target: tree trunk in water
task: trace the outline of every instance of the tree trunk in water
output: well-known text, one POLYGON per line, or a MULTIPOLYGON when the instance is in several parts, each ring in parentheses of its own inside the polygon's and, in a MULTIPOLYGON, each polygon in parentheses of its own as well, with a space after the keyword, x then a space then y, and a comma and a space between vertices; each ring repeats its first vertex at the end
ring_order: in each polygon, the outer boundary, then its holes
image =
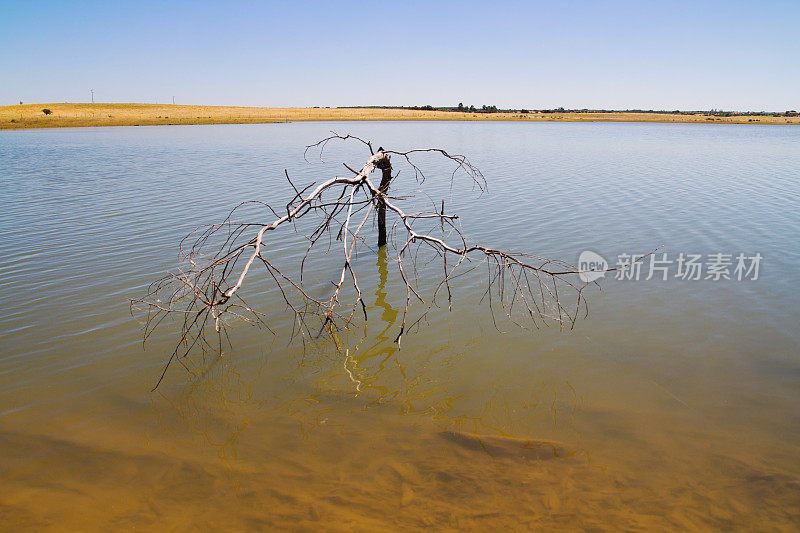
MULTIPOLYGON (((387 242, 386 219, 386 205, 383 197, 379 197, 377 201, 378 217, 378 248, 385 246, 387 242)), ((375 166, 382 170, 382 178, 379 188, 382 194, 386 194, 389 188, 390 182, 392 178, 391 173, 392 169, 389 155, 385 155, 377 160, 375 166)), ((379 154, 383 151, 379 149, 379 154)))

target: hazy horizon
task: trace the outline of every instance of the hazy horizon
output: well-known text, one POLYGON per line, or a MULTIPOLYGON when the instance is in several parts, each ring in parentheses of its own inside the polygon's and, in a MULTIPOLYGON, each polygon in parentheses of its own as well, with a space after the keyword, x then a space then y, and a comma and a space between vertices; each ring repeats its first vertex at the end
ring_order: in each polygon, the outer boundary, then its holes
MULTIPOLYGON (((405 105, 399 104, 394 105, 378 104, 362 104, 335 106, 247 106, 236 104, 172 103, 171 101, 163 102, 106 102, 95 99, 95 101, 53 102, 23 102, 24 105, 50 105, 59 104, 82 105, 100 104, 111 105, 179 105, 210 107, 237 107, 275 109, 285 108, 290 109, 411 109, 423 107, 429 104, 414 103, 405 105)), ((732 113, 784 113, 788 111, 797 111, 797 109, 733 109, 711 108, 707 109, 649 108, 645 109, 639 108, 616 109, 604 108, 589 108, 583 105, 582 107, 564 108, 564 112, 580 111, 595 112, 641 112, 668 113, 677 111, 682 113, 695 112, 705 113, 710 111, 732 113)), ((523 109, 532 111, 537 110, 556 110, 560 108, 512 106, 505 108, 497 107, 497 111, 506 112, 523 109)), ((457 107, 457 105, 444 104, 431 106, 435 109, 440 109, 457 107)), ((10 104, 0 104, 0 106, 7 106, 20 105, 18 102, 10 104)), ((469 108, 470 103, 465 103, 465 109, 469 108)), ((480 110, 480 106, 475 106, 476 110, 480 110)))
POLYGON ((781 112, 800 108, 797 90, 800 74, 789 65, 800 64, 800 40, 793 26, 800 15, 800 4, 778 0, 752 6, 742 2, 674 3, 585 0, 552 6, 538 3, 494 2, 490 9, 478 3, 458 2, 383 4, 380 9, 369 3, 270 2, 256 5, 235 1, 223 8, 211 3, 149 2, 126 6, 87 2, 75 4, 12 2, 5 7, 7 24, 0 36, 0 68, 5 78, 0 90, 0 105, 27 103, 90 102, 92 88, 97 102, 175 103, 180 104, 282 107, 415 106, 495 105, 499 108, 640 110, 708 110, 781 112))

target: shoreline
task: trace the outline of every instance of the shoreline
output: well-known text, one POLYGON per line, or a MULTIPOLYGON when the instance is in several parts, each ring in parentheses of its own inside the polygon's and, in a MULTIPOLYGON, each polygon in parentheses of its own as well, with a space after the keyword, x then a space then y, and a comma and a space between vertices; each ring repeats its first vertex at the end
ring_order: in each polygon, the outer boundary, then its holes
POLYGON ((515 112, 480 113, 382 108, 282 108, 156 104, 109 103, 82 104, 66 103, 0 106, 0 130, 71 127, 227 124, 245 124, 318 121, 503 121, 530 122, 622 122, 800 125, 800 116, 761 116, 755 115, 711 116, 707 113, 685 114, 610 112, 595 113, 587 112, 520 113, 515 112), (45 115, 42 109, 49 109, 52 113, 45 115))

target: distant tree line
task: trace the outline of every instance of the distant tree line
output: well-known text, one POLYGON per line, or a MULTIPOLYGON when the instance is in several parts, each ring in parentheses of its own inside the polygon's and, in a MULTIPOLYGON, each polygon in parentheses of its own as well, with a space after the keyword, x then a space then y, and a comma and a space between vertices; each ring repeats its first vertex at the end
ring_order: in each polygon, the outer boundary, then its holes
POLYGON ((620 110, 590 109, 586 108, 578 109, 566 109, 562 107, 547 109, 500 109, 494 105, 482 105, 479 109, 472 105, 468 106, 460 102, 455 107, 439 107, 430 105, 416 106, 346 106, 342 109, 401 109, 423 111, 461 112, 466 113, 518 113, 522 114, 535 113, 547 114, 558 113, 642 113, 672 115, 697 115, 722 117, 743 116, 756 116, 793 117, 798 116, 798 111, 792 110, 781 112, 751 111, 746 112, 726 111, 719 109, 686 111, 677 110, 629 109, 620 110))
POLYGON ((460 102, 457 106, 450 107, 446 106, 434 106, 430 105, 414 106, 344 106, 339 108, 344 109, 400 109, 426 111, 461 112, 472 113, 529 113, 530 111, 526 109, 500 109, 494 105, 482 105, 479 109, 473 105, 467 106, 460 102))

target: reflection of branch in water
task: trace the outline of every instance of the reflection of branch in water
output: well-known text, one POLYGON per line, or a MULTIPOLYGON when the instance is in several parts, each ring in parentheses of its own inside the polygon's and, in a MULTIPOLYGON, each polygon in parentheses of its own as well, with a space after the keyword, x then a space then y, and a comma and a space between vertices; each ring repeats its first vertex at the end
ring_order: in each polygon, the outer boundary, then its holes
MULTIPOLYGON (((365 350, 364 360, 378 356, 384 356, 381 361, 378 372, 382 371, 385 364, 398 349, 392 342, 380 348, 381 344, 386 344, 390 339, 387 333, 395 323, 399 312, 388 303, 386 288, 388 277, 388 268, 386 247, 380 247, 377 254, 377 265, 379 277, 375 293, 376 298, 375 305, 383 310, 379 317, 385 326, 376 336, 376 341, 370 347, 365 350)), ((362 387, 362 381, 353 375, 359 362, 351 355, 350 350, 346 349, 343 365, 351 381, 356 384, 356 391, 360 392, 362 387), (352 362, 353 370, 348 367, 348 362, 352 362)))
MULTIPOLYGON (((552 413, 553 428, 559 425, 556 401, 542 403, 537 399, 532 405, 516 395, 508 396, 506 386, 493 383, 489 389, 491 395, 482 401, 482 408, 477 411, 467 405, 459 406, 459 399, 471 403, 469 398, 449 393, 450 366, 463 355, 452 349, 448 340, 439 335, 433 337, 437 344, 428 343, 421 353, 413 349, 405 351, 401 363, 398 349, 389 334, 400 313, 390 305, 388 294, 391 282, 385 249, 380 249, 377 258, 377 285, 375 291, 375 304, 368 309, 379 308, 380 323, 372 322, 363 337, 350 330, 346 337, 344 333, 332 335, 334 341, 316 343, 316 357, 307 351, 305 370, 318 377, 312 402, 292 400, 284 406, 304 427, 315 427, 320 418, 326 418, 344 407, 341 401, 348 399, 356 410, 366 410, 384 405, 400 405, 402 415, 416 417, 414 424, 435 421, 446 429, 488 433, 511 438, 529 433, 531 429, 523 420, 533 420, 531 408, 547 406, 552 413), (342 376, 342 368, 349 387, 336 389, 337 374, 342 376), (521 418, 515 413, 523 409, 528 412, 521 418)), ((574 402, 561 406, 571 412, 567 422, 571 424, 577 405, 577 394, 568 382, 574 402)), ((551 393, 557 394, 554 385, 551 393)), ((551 388, 542 382, 546 390, 551 388)), ((466 340, 465 346, 473 344, 466 340)))
MULTIPOLYGON (((245 384, 238 375, 233 383, 210 383, 225 377, 222 369, 203 376, 190 395, 228 395, 235 399, 244 397, 234 389, 247 390, 244 401, 258 406, 258 416, 251 408, 249 414, 263 419, 265 423, 288 416, 297 422, 299 434, 307 441, 323 426, 348 429, 360 412, 384 406, 398 408, 405 424, 431 427, 441 430, 481 436, 481 441, 522 439, 528 443, 528 436, 547 437, 562 422, 555 417, 566 411, 573 415, 577 406, 577 393, 568 382, 574 404, 558 402, 556 386, 542 383, 538 394, 528 385, 522 389, 495 382, 490 387, 462 396, 453 393, 451 367, 462 355, 447 335, 433 335, 417 349, 405 350, 401 356, 390 332, 397 322, 400 312, 391 306, 390 292, 393 286, 385 248, 377 254, 377 271, 374 303, 370 308, 379 318, 357 333, 355 328, 339 331, 306 346, 296 366, 288 367, 282 381, 289 385, 284 389, 271 389, 259 398, 253 397, 252 390, 265 390, 252 382, 245 384), (548 430, 547 415, 550 410, 553 427, 548 430), (530 393, 538 396, 532 403, 530 393)), ((462 338, 454 342, 468 349, 474 342, 462 338)), ((222 412, 229 410, 232 404, 222 399, 218 404, 222 412)), ((229 426, 232 436, 231 448, 241 428, 229 426)), ((286 356, 291 361, 290 352, 274 352, 273 356, 286 356)), ((235 360, 227 359, 218 366, 232 366, 235 360)), ((238 418, 252 424, 251 415, 238 418)), ((560 458, 571 454, 567 452, 554 454, 560 458)), ((219 439, 205 438, 210 443, 219 439)))
POLYGON ((353 363, 354 371, 357 363, 350 355, 349 349, 347 349, 343 363, 343 366, 349 377, 352 382, 356 384, 356 391, 359 392, 361 391, 361 381, 356 378, 353 373, 348 367, 347 365, 350 360, 352 360, 355 362, 353 363))
POLYGON ((391 326, 395 324, 399 312, 392 307, 387 301, 386 285, 388 277, 388 268, 386 247, 383 247, 378 250, 377 259, 377 264, 379 275, 379 282, 375 293, 376 299, 375 305, 383 309, 381 316, 381 320, 386 324, 386 328, 378 335, 378 339, 387 339, 386 334, 391 326))
POLYGON ((380 319, 384 326, 382 330, 376 334, 376 340, 365 352, 364 359, 382 355, 384 356, 381 366, 387 361, 392 354, 396 353, 398 347, 391 343, 379 349, 380 345, 392 340, 387 334, 392 327, 396 323, 399 311, 393 308, 387 301, 387 292, 386 288, 388 279, 388 268, 386 247, 383 247, 378 250, 377 259, 377 265, 379 278, 375 293, 376 299, 374 305, 382 309, 380 319))

